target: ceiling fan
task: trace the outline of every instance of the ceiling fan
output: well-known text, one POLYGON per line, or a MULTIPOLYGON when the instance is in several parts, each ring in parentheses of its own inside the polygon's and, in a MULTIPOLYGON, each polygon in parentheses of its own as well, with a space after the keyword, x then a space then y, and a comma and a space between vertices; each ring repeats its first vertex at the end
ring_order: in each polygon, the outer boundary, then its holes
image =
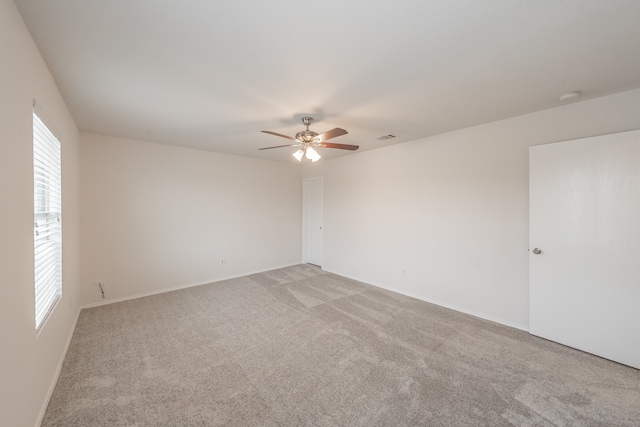
POLYGON ((314 162, 322 158, 314 148, 330 148, 356 151, 360 146, 355 145, 330 143, 325 141, 349 133, 345 130, 340 128, 335 128, 326 132, 319 134, 308 129, 313 120, 313 117, 302 117, 302 123, 306 126, 306 130, 298 132, 295 137, 285 135, 270 131, 262 131, 262 132, 285 138, 294 141, 294 144, 290 144, 270 147, 260 148, 259 150, 287 147, 301 147, 292 155, 300 162, 304 156, 314 162))

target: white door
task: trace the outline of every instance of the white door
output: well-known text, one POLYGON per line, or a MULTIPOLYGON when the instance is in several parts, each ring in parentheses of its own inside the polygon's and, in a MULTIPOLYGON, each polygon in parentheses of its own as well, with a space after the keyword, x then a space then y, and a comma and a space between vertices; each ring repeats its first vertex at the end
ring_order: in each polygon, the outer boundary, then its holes
POLYGON ((551 340, 640 369, 640 130, 539 146, 530 148, 530 333, 551 340))
POLYGON ((323 182, 321 177, 319 178, 313 178, 305 179, 303 188, 304 192, 304 204, 303 208, 305 219, 304 217, 305 262, 319 266, 322 266, 323 239, 322 228, 322 210, 323 182))

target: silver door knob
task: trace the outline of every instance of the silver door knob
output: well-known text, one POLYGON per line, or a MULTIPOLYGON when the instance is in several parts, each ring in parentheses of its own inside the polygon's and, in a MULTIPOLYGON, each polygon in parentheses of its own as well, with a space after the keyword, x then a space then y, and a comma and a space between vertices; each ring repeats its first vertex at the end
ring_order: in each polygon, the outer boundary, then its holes
POLYGON ((538 255, 542 253, 542 250, 538 248, 535 248, 531 251, 535 254, 538 255))

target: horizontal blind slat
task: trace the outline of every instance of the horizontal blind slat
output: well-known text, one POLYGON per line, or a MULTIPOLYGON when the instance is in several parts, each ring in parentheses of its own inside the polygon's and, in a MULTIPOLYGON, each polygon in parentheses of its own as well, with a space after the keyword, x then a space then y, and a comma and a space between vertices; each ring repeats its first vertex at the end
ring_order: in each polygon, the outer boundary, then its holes
POLYGON ((57 276, 57 266, 55 262, 54 262, 42 268, 39 272, 36 277, 36 281, 38 282, 38 286, 36 286, 36 292, 46 290, 54 283, 57 276))

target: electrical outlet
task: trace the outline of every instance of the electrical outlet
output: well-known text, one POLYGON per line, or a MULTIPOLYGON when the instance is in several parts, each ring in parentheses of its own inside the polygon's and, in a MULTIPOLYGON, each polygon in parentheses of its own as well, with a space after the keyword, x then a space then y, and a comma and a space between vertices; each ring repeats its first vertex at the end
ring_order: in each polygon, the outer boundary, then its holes
POLYGON ((220 264, 223 265, 225 264, 225 259, 223 258, 220 259, 220 264))
POLYGON ((403 268, 402 270, 401 268, 401 275, 406 276, 407 274, 407 270, 403 268))
POLYGON ((106 281, 102 280, 101 280, 97 282, 97 286, 100 286, 98 287, 102 286, 102 287, 106 285, 106 281))

